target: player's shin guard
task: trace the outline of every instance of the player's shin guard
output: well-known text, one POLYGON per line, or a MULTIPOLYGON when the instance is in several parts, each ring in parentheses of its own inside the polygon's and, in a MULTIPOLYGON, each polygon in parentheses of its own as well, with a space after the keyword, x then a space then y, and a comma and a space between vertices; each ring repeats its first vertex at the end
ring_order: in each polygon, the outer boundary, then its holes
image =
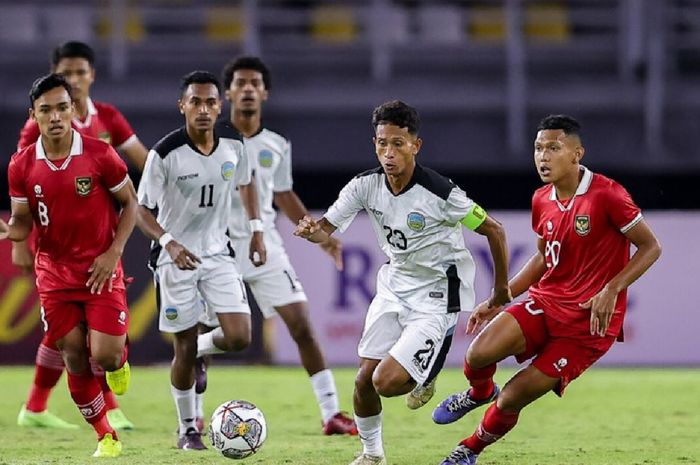
POLYGON ((474 453, 479 454, 484 448, 500 439, 515 426, 518 420, 519 412, 513 413, 507 413, 500 410, 494 402, 487 410, 481 422, 472 436, 464 440, 460 443, 468 448, 474 453))
POLYGON ((477 400, 486 399, 492 395, 494 387, 493 377, 496 371, 497 366, 495 363, 483 368, 477 369, 471 368, 465 358, 464 365, 464 375, 468 380, 471 387, 471 390, 469 394, 472 399, 477 400))
POLYGON ((61 354, 55 345, 42 341, 37 351, 36 360, 35 374, 32 387, 29 394, 26 405, 27 410, 38 413, 46 410, 48 398, 52 390, 58 382, 65 367, 61 354))
POLYGON ((106 434, 110 433, 116 438, 116 433, 107 420, 105 415, 106 411, 104 399, 100 386, 90 370, 85 373, 75 374, 68 372, 68 383, 71 396, 86 421, 92 425, 96 432, 99 440, 106 434))

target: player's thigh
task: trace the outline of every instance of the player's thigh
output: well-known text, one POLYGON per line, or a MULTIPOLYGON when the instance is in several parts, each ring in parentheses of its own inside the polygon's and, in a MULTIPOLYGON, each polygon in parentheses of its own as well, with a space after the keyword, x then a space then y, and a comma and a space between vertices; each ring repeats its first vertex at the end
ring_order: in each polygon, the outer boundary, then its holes
POLYGON ((178 333, 196 326, 202 310, 202 304, 197 292, 197 282, 199 270, 179 270, 176 265, 169 263, 156 268, 154 275, 156 286, 157 302, 159 309, 159 327, 160 331, 171 333, 178 333))
MULTIPOLYGON (((403 327, 400 337, 390 350, 389 354, 403 369, 406 380, 412 379, 420 385, 425 382, 436 362, 446 355, 444 351, 449 349, 450 338, 458 321, 459 313, 422 313, 414 311, 403 312, 400 318, 400 322, 403 327)), ((388 363, 387 366, 395 366, 388 363)))
POLYGON ((556 387, 559 382, 559 378, 550 376, 544 373, 532 365, 531 365, 517 372, 506 384, 503 388, 497 399, 497 405, 500 410, 511 413, 518 412, 526 406, 556 387))
POLYGON ((111 369, 118 368, 121 360, 129 324, 129 313, 127 305, 126 292, 122 290, 115 290, 104 293, 92 295, 84 302, 92 357, 104 368, 111 369))
POLYGON ((358 354, 361 359, 381 360, 388 356, 390 350, 396 342, 401 336, 403 328, 399 321, 399 314, 402 309, 401 305, 397 303, 383 298, 379 296, 375 296, 370 305, 366 315, 364 327, 362 335, 358 345, 358 354))
POLYGON ((45 336, 45 340, 51 344, 55 344, 77 326, 85 320, 85 313, 82 305, 78 302, 71 298, 70 293, 61 291, 40 293, 41 312, 41 319, 45 336))
POLYGON ((243 279, 249 287, 264 317, 269 318, 275 315, 278 309, 294 304, 307 302, 307 297, 301 284, 284 250, 279 249, 268 252, 268 260, 265 264, 249 273, 243 275, 243 279))

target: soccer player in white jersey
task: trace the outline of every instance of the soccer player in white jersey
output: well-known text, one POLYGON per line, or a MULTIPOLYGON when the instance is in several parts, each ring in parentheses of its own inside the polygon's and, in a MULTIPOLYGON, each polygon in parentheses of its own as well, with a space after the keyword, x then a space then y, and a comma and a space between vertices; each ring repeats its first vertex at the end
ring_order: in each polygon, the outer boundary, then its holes
MULTIPOLYGON (((257 57, 240 57, 226 65, 223 76, 226 99, 231 103, 230 122, 245 138, 245 144, 256 182, 265 241, 268 257, 267 264, 256 268, 250 262, 238 260, 243 279, 248 285, 265 318, 280 314, 298 348, 302 363, 309 376, 322 415, 322 432, 327 435, 338 434, 358 434, 354 421, 340 411, 336 387, 332 372, 328 369, 310 323, 307 298, 285 251, 282 240, 275 226, 276 214, 273 201, 295 225, 308 211, 292 188, 291 145, 287 139, 263 126, 261 111, 270 89, 270 73, 266 65, 257 57)), ((234 200, 234 213, 229 224, 229 234, 236 252, 246 247, 253 231, 245 221, 242 206, 238 200, 234 200)), ((342 267, 341 245, 337 239, 332 238, 320 246, 334 258, 337 267, 342 267)), ((201 349, 210 345, 207 341, 212 337, 210 333, 200 336, 199 356, 209 352, 201 349)), ((206 326, 216 325, 216 320, 211 318, 211 311, 208 318, 201 320, 206 326)), ((201 394, 198 398, 198 416, 203 417, 201 394)), ((201 392, 206 384, 200 382, 201 392)))
MULTIPOLYGON (((251 334, 250 312, 244 286, 234 260, 234 255, 227 233, 235 190, 237 186, 251 222, 259 222, 256 192, 242 139, 231 128, 215 128, 215 122, 221 111, 220 86, 216 77, 209 72, 195 71, 182 78, 179 110, 185 117, 185 125, 162 138, 149 153, 138 193, 139 208, 138 227, 154 242, 150 264, 155 276, 161 331, 174 334, 174 357, 171 369, 171 390, 176 406, 179 423, 179 436, 177 446, 181 449, 205 449, 195 422, 195 405, 194 368, 197 351, 197 321, 205 305, 216 313, 221 329, 209 343, 224 351, 243 349, 249 345, 251 334), (157 219, 151 212, 158 208, 157 219)), ((251 235, 249 253, 240 260, 251 260, 257 265, 265 263, 266 254, 261 232, 251 235)))
POLYGON ((419 118, 415 109, 400 101, 390 101, 376 108, 373 113, 375 151, 381 166, 358 175, 343 188, 337 200, 319 221, 306 216, 299 222, 295 234, 313 242, 323 242, 336 230, 344 231, 361 209, 369 214, 380 246, 391 261, 381 267, 377 279, 377 293, 370 305, 358 349, 360 367, 355 381, 354 412, 363 451, 350 465, 386 465, 382 437, 382 406, 380 396, 391 397, 405 394, 436 375, 446 355, 460 310, 473 308, 475 264, 464 242, 460 224, 487 237, 495 268, 494 287, 488 305, 495 306, 511 300, 507 279, 508 257, 505 233, 501 225, 491 218, 458 187, 445 177, 415 162, 423 141, 418 137, 419 118))

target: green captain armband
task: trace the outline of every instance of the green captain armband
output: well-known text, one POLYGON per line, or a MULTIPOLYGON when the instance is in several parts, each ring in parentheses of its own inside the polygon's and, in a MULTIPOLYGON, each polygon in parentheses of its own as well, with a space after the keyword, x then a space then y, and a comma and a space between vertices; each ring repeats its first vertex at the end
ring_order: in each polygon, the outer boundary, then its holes
POLYGON ((485 210, 477 204, 474 204, 471 210, 465 217, 460 220, 461 224, 467 228, 473 231, 477 229, 487 218, 487 214, 485 210))

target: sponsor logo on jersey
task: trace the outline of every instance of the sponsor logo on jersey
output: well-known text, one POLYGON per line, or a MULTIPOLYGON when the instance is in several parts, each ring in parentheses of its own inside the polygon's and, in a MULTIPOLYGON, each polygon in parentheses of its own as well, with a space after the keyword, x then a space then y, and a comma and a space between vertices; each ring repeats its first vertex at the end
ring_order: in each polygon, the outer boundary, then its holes
POLYGON ((577 215, 575 218, 575 230, 578 235, 583 236, 587 235, 590 231, 590 219, 588 215, 577 215))
POLYGON ((426 224, 425 217, 420 213, 416 212, 412 212, 408 214, 407 220, 407 224, 410 229, 416 231, 422 231, 426 224))
POLYGON ((378 217, 381 217, 383 214, 383 212, 372 207, 369 207, 369 211, 373 214, 378 217))
POLYGON ((125 325, 126 317, 126 313, 125 311, 121 311, 119 314, 118 319, 118 323, 122 325, 125 325))
POLYGON ((87 176, 88 177, 76 177, 75 180, 76 192, 81 196, 86 196, 90 193, 91 189, 92 181, 91 177, 87 176))
POLYGON ((429 298, 435 298, 439 299, 443 298, 444 295, 443 292, 437 291, 433 291, 429 292, 429 298))
POLYGON ((546 226, 547 230, 551 232, 553 229, 553 225, 552 221, 547 221, 546 226))
POLYGON ((37 198, 43 197, 42 188, 39 184, 36 184, 34 187, 34 191, 37 198))
POLYGON ((227 181, 231 180, 234 174, 235 170, 235 165, 232 161, 227 161, 222 164, 221 170, 221 174, 224 180, 227 181))
POLYGON ((177 177, 177 181, 182 181, 197 178, 199 175, 199 173, 190 173, 192 174, 181 175, 177 177))
POLYGON ((272 166, 273 162, 273 154, 270 150, 264 149, 259 152, 258 158, 260 167, 269 168, 272 166))
POLYGON ((165 315, 166 319, 171 320, 175 320, 178 316, 178 312, 176 308, 172 307, 169 307, 165 309, 165 315))
POLYGON ((111 145, 111 136, 109 132, 103 131, 105 132, 100 132, 98 135, 98 139, 99 139, 111 145))
POLYGON ((567 366, 568 362, 569 361, 565 358, 560 358, 557 362, 553 364, 554 368, 559 372, 561 372, 562 369, 567 366))

